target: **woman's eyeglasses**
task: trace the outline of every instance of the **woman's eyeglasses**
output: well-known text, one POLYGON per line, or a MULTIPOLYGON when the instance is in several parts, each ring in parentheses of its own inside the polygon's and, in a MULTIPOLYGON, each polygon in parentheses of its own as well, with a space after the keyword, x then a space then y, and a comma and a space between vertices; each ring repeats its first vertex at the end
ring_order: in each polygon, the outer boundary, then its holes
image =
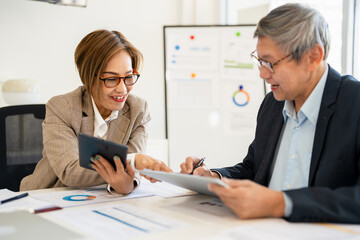
POLYGON ((140 76, 140 74, 135 70, 134 69, 134 73, 123 77, 113 76, 104 78, 104 77, 99 76, 99 79, 102 80, 107 88, 111 88, 115 87, 123 80, 125 85, 127 86, 131 86, 135 84, 139 78, 140 76))

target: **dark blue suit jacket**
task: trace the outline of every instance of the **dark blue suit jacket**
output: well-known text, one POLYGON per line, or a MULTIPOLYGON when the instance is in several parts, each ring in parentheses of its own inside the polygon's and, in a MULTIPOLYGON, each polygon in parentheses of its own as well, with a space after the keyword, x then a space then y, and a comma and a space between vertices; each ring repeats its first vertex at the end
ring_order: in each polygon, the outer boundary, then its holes
MULTIPOLYGON (((316 128, 311 161, 308 187, 294 190, 285 191, 293 202, 293 212, 286 220, 297 222, 329 222, 360 223, 360 179, 359 175, 360 169, 360 82, 351 76, 342 76, 329 66, 329 70, 323 95, 316 128)), ((216 169, 225 177, 240 179, 249 179, 267 187, 271 177, 271 166, 281 130, 284 123, 282 112, 284 101, 277 101, 271 92, 265 98, 258 113, 255 139, 249 147, 248 153, 243 162, 231 167, 216 169)))

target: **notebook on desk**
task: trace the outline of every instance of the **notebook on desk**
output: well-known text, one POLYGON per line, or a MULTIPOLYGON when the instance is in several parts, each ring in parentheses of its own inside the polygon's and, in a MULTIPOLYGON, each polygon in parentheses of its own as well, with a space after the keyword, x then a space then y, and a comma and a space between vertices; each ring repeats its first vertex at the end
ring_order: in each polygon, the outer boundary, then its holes
POLYGON ((33 239, 42 240, 42 239, 46 240, 50 239, 54 240, 75 239, 87 239, 80 235, 65 228, 43 218, 38 215, 30 213, 26 211, 18 211, 16 212, 4 213, 0 213, 0 239, 14 240, 33 239))

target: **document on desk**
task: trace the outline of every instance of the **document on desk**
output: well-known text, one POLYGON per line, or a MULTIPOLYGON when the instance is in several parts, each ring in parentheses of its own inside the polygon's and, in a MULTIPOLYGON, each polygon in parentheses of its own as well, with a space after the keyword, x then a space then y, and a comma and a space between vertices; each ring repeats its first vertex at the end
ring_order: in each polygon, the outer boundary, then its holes
POLYGON ((210 196, 206 195, 198 195, 184 201, 171 205, 167 205, 167 209, 172 210, 175 212, 181 212, 182 214, 189 215, 195 218, 202 219, 206 219, 209 221, 214 222, 221 221, 225 219, 238 219, 234 212, 229 208, 217 197, 210 196))
POLYGON ((69 224, 82 231, 86 232, 90 235, 100 239, 125 239, 132 238, 147 234, 177 229, 189 225, 186 223, 161 214, 154 210, 149 210, 131 205, 127 204, 121 204, 117 203, 117 204, 80 208, 67 209, 63 211, 59 211, 51 212, 52 217, 58 218, 60 220, 69 224))
POLYGON ((286 240, 290 239, 295 240, 311 239, 342 240, 356 240, 360 239, 360 225, 332 224, 301 223, 289 223, 282 219, 263 219, 259 220, 254 220, 247 224, 245 223, 238 227, 224 230, 213 236, 201 239, 199 240, 239 240, 243 239, 260 240, 266 239, 267 240, 286 240))
MULTIPOLYGON (((50 202, 41 200, 34 198, 30 194, 29 196, 9 202, 8 202, 4 204, 0 204, 0 213, 8 212, 12 212, 22 210, 41 209, 45 208, 54 207, 54 204, 50 202)), ((18 192, 14 192, 7 189, 1 189, 0 192, 0 200, 1 200, 13 197, 20 194, 18 192)))
POLYGON ((152 183, 144 178, 144 180, 143 178, 139 187, 142 191, 148 192, 152 192, 154 195, 165 198, 184 196, 197 194, 198 193, 187 189, 170 184, 166 182, 158 182, 152 183))
POLYGON ((130 194, 126 195, 112 194, 108 193, 103 186, 98 187, 94 187, 85 189, 81 189, 64 191, 60 191, 45 193, 33 194, 32 196, 37 199, 44 201, 50 202, 57 206, 64 208, 67 207, 79 206, 92 204, 123 200, 135 198, 153 196, 154 194, 148 191, 145 191, 140 188, 135 189, 135 191, 130 194))
POLYGON ((85 205, 129 199, 152 196, 156 195, 162 197, 173 197, 189 195, 195 194, 195 192, 190 191, 186 189, 174 186, 174 185, 163 182, 152 183, 144 178, 142 179, 139 187, 135 189, 135 191, 128 195, 110 194, 105 190, 104 186, 100 186, 83 189, 72 190, 64 191, 59 191, 44 193, 38 193, 32 194, 32 197, 40 201, 44 201, 63 208, 66 207, 80 206, 85 205))

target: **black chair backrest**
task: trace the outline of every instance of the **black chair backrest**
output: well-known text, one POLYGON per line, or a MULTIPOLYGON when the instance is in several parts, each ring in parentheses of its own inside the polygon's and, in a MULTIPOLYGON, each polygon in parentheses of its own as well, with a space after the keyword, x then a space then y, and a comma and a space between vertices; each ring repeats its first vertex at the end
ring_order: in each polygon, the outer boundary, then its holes
POLYGON ((38 161, 41 159, 43 146, 42 139, 42 122, 45 117, 45 104, 35 104, 33 105, 21 105, 9 106, 0 108, 0 189, 5 188, 14 191, 18 191, 22 178, 32 173, 38 161))

